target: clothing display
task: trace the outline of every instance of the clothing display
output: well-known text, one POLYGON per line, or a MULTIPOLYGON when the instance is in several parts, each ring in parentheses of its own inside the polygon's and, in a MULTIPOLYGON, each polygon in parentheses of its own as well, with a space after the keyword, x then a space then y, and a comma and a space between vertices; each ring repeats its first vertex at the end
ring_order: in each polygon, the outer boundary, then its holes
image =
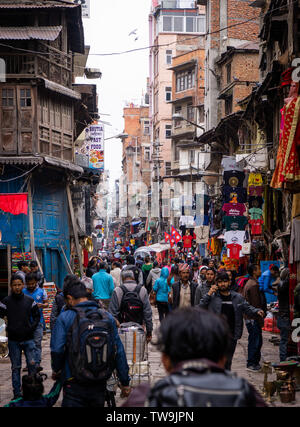
POLYGON ((10 213, 14 215, 24 214, 27 215, 28 213, 28 193, 11 193, 9 194, 0 194, 0 210, 10 213))
POLYGON ((257 197, 250 196, 248 199, 249 207, 251 208, 253 207, 258 208, 262 208, 264 201, 262 197, 261 196, 257 197))
POLYGON ((294 182, 300 180, 300 170, 299 159, 297 151, 297 147, 300 141, 299 110, 300 112, 300 97, 295 95, 281 110, 280 138, 278 151, 277 153, 276 166, 270 186, 274 188, 283 188, 283 182, 294 182))
POLYGON ((227 245, 229 252, 228 254, 229 258, 234 259, 239 259, 240 257, 240 253, 242 249, 242 247, 241 245, 232 243, 232 244, 227 245))
POLYGON ((243 183, 245 179, 245 175, 244 172, 237 171, 233 170, 229 171, 225 171, 223 175, 224 180, 224 184, 227 186, 231 186, 232 188, 241 187, 243 186, 243 183))
POLYGON ((251 208, 250 210, 249 208, 250 219, 253 220, 262 219, 263 215, 263 213, 262 209, 258 208, 251 208))
POLYGON ((221 165, 224 171, 238 171, 243 172, 243 167, 239 165, 236 161, 236 157, 234 156, 223 156, 221 165))
POLYGON ((224 203, 228 203, 232 201, 236 200, 236 203, 246 203, 247 199, 247 191, 245 188, 239 187, 233 188, 230 186, 224 186, 223 188, 223 192, 222 192, 224 200, 224 203))
POLYGON ((254 186, 261 186, 263 183, 262 177, 261 173, 250 173, 249 176, 248 181, 248 185, 249 187, 254 186))
POLYGON ((292 224, 291 237, 290 242, 289 261, 290 265, 300 261, 300 217, 298 218, 293 219, 292 224))
POLYGON ((261 235, 262 233, 262 227, 263 223, 264 223, 262 219, 252 219, 254 220, 249 220, 249 222, 251 225, 251 234, 254 235, 261 235))
POLYGON ((246 212, 246 208, 244 204, 240 203, 225 203, 222 208, 222 209, 228 217, 229 216, 241 216, 246 212))
POLYGON ((209 226, 199 226, 194 229, 194 232, 196 236, 196 243, 198 244, 207 243, 207 242, 209 238, 209 226))
POLYGON ((187 235, 182 237, 183 243, 183 247, 186 249, 190 249, 192 246, 193 236, 189 235, 187 237, 187 235))
POLYGON ((255 197, 262 196, 264 191, 264 187, 262 186, 250 186, 252 187, 248 187, 248 192, 249 196, 253 196, 255 197))
POLYGON ((239 230, 237 231, 226 231, 224 235, 224 239, 226 242, 228 247, 229 244, 239 244, 241 247, 245 239, 245 231, 241 231, 239 230))
POLYGON ((247 218, 244 216, 226 216, 223 218, 223 222, 227 231, 234 230, 244 230, 246 225, 248 222, 247 218))

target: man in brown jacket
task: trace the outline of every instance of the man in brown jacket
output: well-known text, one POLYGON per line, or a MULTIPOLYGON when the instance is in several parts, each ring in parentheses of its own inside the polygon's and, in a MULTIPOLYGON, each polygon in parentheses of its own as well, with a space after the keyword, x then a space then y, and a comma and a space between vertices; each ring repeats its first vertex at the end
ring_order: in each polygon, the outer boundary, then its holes
MULTIPOLYGON (((248 349, 247 370, 252 371, 259 371, 261 368, 259 364, 261 357, 261 350, 263 341, 262 336, 262 327, 264 323, 263 318, 259 319, 250 319, 246 317, 246 326, 248 330, 248 349)), ((258 279, 262 273, 259 265, 249 265, 248 270, 249 278, 243 290, 243 295, 247 302, 251 305, 262 310, 266 313, 267 309, 265 296, 259 287, 258 279)))

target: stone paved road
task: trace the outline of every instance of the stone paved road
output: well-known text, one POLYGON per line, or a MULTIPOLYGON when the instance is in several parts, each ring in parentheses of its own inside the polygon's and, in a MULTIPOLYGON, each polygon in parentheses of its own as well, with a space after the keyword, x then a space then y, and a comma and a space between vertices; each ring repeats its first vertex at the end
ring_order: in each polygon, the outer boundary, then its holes
MULTIPOLYGON (((243 337, 238 343, 232 366, 232 370, 240 376, 245 378, 255 386, 258 391, 261 391, 264 375, 260 372, 256 373, 248 372, 246 368, 247 342, 248 334, 245 328, 243 337)), ((0 406, 5 405, 12 397, 10 360, 0 361, 0 406)), ((149 357, 151 368, 151 382, 153 383, 162 378, 165 374, 160 358, 160 354, 151 343, 149 346, 149 357)), ((263 339, 262 359, 274 363, 279 361, 279 347, 272 344, 269 340, 274 334, 263 332, 263 339)), ((48 376, 48 380, 45 381, 45 392, 49 391, 53 383, 51 379, 50 351, 49 347, 50 337, 48 333, 44 338, 43 343, 43 363, 44 371, 48 376)), ((295 403, 291 404, 282 404, 278 398, 270 405, 275 406, 300 406, 300 391, 296 395, 297 399, 295 403)), ((156 329, 159 325, 157 312, 155 309, 154 314, 154 324, 156 329)), ((117 406, 120 406, 124 400, 120 398, 118 391, 117 393, 117 406)), ((60 407, 61 401, 61 396, 56 405, 60 407)), ((274 374, 271 374, 270 380, 275 379, 274 374)), ((23 359, 23 367, 26 366, 23 359)))

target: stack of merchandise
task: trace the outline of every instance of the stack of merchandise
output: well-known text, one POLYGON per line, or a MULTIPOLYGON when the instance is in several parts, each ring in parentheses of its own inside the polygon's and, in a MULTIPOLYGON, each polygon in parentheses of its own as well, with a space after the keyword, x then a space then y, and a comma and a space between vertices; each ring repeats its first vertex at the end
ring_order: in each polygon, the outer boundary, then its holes
POLYGON ((244 254, 242 251, 245 239, 246 231, 245 232, 248 221, 246 215, 245 217, 246 209, 245 203, 247 202, 247 189, 243 186, 245 178, 244 172, 239 168, 237 164, 231 164, 231 169, 224 170, 223 179, 224 183, 222 192, 223 198, 223 205, 222 209, 224 213, 223 220, 223 224, 225 231, 223 239, 224 239, 226 246, 224 245, 222 252, 222 260, 225 264, 226 269, 231 270, 238 271, 240 265, 244 254))
POLYGON ((31 252, 13 252, 12 255, 12 272, 15 273, 18 271, 18 262, 23 261, 29 262, 33 260, 31 252))
POLYGON ((262 235, 262 227, 264 223, 263 216, 263 211, 262 209, 264 201, 262 196, 264 191, 262 176, 260 173, 250 173, 248 180, 248 192, 249 214, 249 223, 251 226, 251 235, 254 236, 262 235))
POLYGON ((53 303, 57 293, 57 290, 54 282, 47 282, 49 283, 44 283, 43 288, 46 291, 47 295, 48 303, 49 301, 48 307, 43 309, 43 314, 45 322, 46 328, 48 331, 50 328, 50 319, 53 303))

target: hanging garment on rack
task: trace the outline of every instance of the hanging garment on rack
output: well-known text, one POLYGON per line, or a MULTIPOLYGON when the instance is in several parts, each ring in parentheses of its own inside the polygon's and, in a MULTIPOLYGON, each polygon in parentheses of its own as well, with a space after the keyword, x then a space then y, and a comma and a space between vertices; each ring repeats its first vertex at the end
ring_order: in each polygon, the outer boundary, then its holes
POLYGON ((28 215, 28 193, 8 193, 6 194, 0 194, 0 210, 16 215, 23 214, 28 215))
POLYGON ((300 261, 300 217, 298 218, 294 218, 292 222, 292 226, 290 242, 289 263, 293 264, 300 261))

